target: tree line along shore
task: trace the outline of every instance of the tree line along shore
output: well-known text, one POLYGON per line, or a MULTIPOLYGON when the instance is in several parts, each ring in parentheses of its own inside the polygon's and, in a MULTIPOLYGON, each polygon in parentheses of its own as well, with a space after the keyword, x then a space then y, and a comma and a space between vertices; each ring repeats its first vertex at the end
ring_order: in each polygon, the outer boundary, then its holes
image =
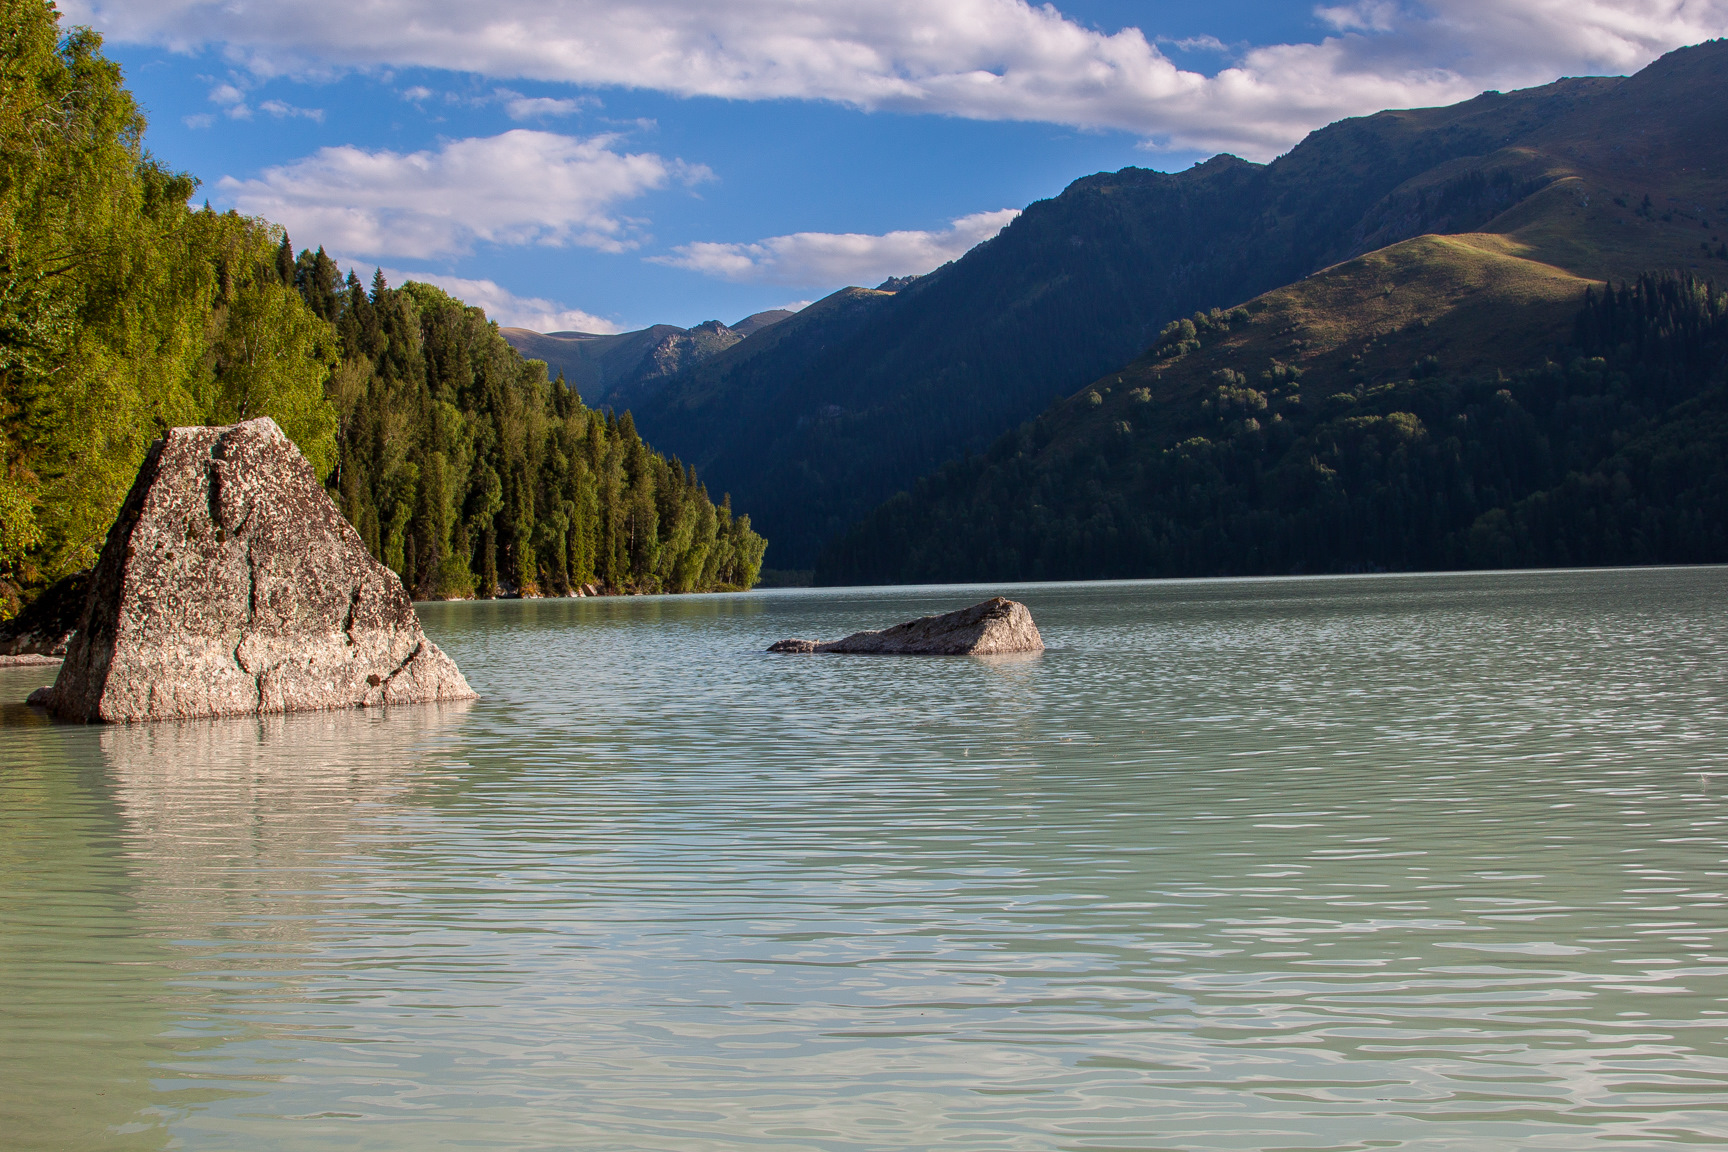
POLYGON ((94 31, 60 30, 57 12, 42 0, 0 0, 0 617, 10 616, 45 586, 92 563, 150 442, 168 428, 271 416, 304 452, 371 550, 419 597, 563 594, 588 584, 610 592, 688 592, 751 587, 767 544, 724 498, 716 505, 691 469, 644 444, 629 417, 589 409, 575 392, 511 349, 483 313, 424 284, 363 286, 318 250, 295 254, 283 229, 267 221, 189 206, 197 184, 144 149, 145 118, 94 31))

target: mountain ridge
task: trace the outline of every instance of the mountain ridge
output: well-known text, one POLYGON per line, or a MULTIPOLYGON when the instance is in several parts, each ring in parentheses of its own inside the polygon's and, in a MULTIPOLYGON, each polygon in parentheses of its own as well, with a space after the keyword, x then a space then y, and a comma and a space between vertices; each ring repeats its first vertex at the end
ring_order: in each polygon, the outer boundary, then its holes
POLYGON ((736 343, 795 314, 791 310, 777 309, 755 313, 730 326, 713 319, 688 328, 659 323, 642 329, 612 334, 565 331, 543 333, 521 327, 501 326, 500 335, 525 357, 546 362, 550 376, 562 375, 589 403, 609 403, 622 408, 652 392, 658 383, 721 352, 736 343))
POLYGON ((774 566, 808 567, 820 546, 879 502, 947 460, 981 450, 1005 430, 1137 355, 1175 316, 1242 302, 1358 255, 1428 233, 1503 230, 1542 248, 1554 266, 1594 278, 1690 263, 1689 248, 1709 235, 1723 186, 1706 171, 1712 140, 1728 137, 1717 76, 1728 71, 1728 50, 1718 41, 1669 54, 1632 78, 1570 78, 1517 93, 1489 93, 1446 108, 1389 111, 1331 124, 1267 166, 1221 155, 1176 175, 1130 169, 1080 178, 1054 199, 1037 202, 994 238, 893 295, 861 302, 817 337, 791 341, 748 362, 718 357, 681 372, 634 411, 642 430, 701 469, 710 483, 748 501, 773 545, 774 566), (1646 195, 1654 209, 1636 215, 1646 195))

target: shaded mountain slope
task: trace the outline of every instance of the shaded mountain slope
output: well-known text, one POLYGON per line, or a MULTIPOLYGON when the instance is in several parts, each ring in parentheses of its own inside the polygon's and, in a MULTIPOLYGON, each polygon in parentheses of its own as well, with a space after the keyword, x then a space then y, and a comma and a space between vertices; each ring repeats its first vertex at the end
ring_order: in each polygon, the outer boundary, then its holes
POLYGON ((730 326, 710 320, 689 329, 664 323, 624 333, 604 335, 578 332, 543 333, 509 326, 499 329, 506 341, 525 357, 546 362, 550 376, 562 375, 590 403, 604 403, 621 409, 651 393, 659 382, 710 358, 743 339, 794 314, 782 309, 754 314, 730 326))
POLYGON ((1490 93, 1450 108, 1392 111, 1341 122, 1312 134, 1287 156, 1261 167, 1225 155, 1175 175, 1132 169, 1082 178, 1054 199, 1033 204, 997 237, 894 295, 867 298, 819 338, 794 340, 741 361, 723 355, 685 372, 635 409, 641 427, 659 443, 696 463, 712 486, 748 501, 773 545, 775 566, 808 566, 822 544, 884 498, 945 460, 982 449, 1005 430, 1141 352, 1172 317, 1243 301, 1355 256, 1428 233, 1501 232, 1542 253, 1557 267, 1594 278, 1709 260, 1699 245, 1719 245, 1728 202, 1711 158, 1728 138, 1721 76, 1728 73, 1728 46, 1715 42, 1671 54, 1633 78, 1574 78, 1519 93, 1490 93))
POLYGON ((1237 308, 1173 325, 1155 350, 1001 438, 987 453, 952 463, 886 503, 825 550, 816 577, 822 584, 1426 569, 1478 566, 1723 560, 1728 554, 1728 301, 1713 289, 1670 278, 1662 289, 1683 300, 1669 317, 1655 287, 1605 321, 1598 284, 1528 257, 1533 249, 1498 234, 1415 238, 1346 262, 1237 308), (1622 320, 1656 314, 1647 331, 1622 320))

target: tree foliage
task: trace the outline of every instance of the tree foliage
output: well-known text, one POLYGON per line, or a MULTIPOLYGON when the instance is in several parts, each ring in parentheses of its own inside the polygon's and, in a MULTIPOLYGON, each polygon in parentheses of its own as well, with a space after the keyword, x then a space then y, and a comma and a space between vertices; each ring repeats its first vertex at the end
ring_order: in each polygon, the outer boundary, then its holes
POLYGON ((679 592, 751 587, 757 580, 766 543, 725 500, 717 508, 691 469, 652 450, 636 433, 632 417, 588 409, 562 379, 548 381, 544 362, 523 360, 481 312, 431 286, 413 282, 392 290, 378 274, 368 291, 352 275, 341 285, 334 264, 321 251, 300 253, 293 274, 307 305, 339 330, 344 358, 329 390, 339 418, 339 463, 330 487, 369 547, 420 598, 566 593, 586 583, 616 591, 679 592))
POLYGON ((94 32, 80 27, 62 35, 56 10, 44 0, 0 0, 0 619, 48 582, 91 563, 151 441, 170 427, 272 416, 329 483, 371 548, 421 595, 488 595, 497 590, 556 590, 593 581, 620 590, 689 590, 754 584, 765 543, 725 502, 716 509, 690 470, 649 450, 629 421, 585 409, 575 394, 509 349, 483 314, 421 284, 398 290, 344 283, 322 250, 296 258, 284 232, 267 221, 188 207, 196 182, 161 165, 142 147, 146 121, 94 32))
MULTIPOLYGON (((1049 415, 1002 438, 985 454, 953 463, 887 503, 824 552, 818 583, 1055 579, 1728 561, 1728 300, 1711 283, 1671 274, 1651 275, 1588 297, 1576 320, 1573 349, 1536 369, 1450 377, 1430 357, 1401 381, 1342 390, 1274 363, 1255 379, 1224 369, 1178 421, 1176 434, 1153 434, 1121 421, 1056 453, 1049 415)), ((1175 347, 1202 334, 1174 327, 1165 342, 1175 347)))
POLYGON ((41 0, 0 0, 0 593, 0 615, 17 605, 17 592, 90 564, 150 442, 169 426, 224 421, 241 412, 272 415, 316 463, 334 463, 334 420, 322 390, 335 349, 335 332, 306 311, 273 270, 280 231, 263 221, 187 208, 195 182, 160 165, 143 150, 144 119, 93 31, 77 28, 62 38, 54 10, 41 0))

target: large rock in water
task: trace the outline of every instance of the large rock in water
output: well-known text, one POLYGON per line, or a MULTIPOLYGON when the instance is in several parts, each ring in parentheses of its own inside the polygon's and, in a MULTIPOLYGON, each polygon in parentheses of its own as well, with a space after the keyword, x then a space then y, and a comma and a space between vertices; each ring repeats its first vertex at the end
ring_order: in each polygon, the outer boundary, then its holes
POLYGON ((475 695, 452 660, 424 635, 409 597, 395 574, 374 559, 319 483, 310 465, 270 418, 261 418, 222 428, 179 428, 153 445, 107 538, 90 584, 80 621, 55 684, 30 698, 63 718, 84 721, 139 721, 469 699, 475 695))
POLYGON ((840 640, 824 642, 796 639, 783 640, 771 646, 767 651, 799 653, 821 652, 867 654, 995 655, 1043 651, 1043 642, 1026 605, 997 596, 972 607, 940 615, 925 617, 882 630, 857 633, 840 640))

